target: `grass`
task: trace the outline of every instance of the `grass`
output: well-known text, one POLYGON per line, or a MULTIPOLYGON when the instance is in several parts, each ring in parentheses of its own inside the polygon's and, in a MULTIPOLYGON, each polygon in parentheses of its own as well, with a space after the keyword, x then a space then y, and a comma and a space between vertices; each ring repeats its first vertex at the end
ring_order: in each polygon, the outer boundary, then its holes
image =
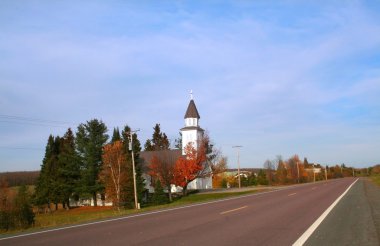
MULTIPOLYGON (((158 210, 183 206, 199 203, 218 200, 226 198, 241 196, 258 192, 256 189, 255 191, 251 191, 224 193, 207 193, 191 194, 185 197, 175 199, 172 203, 162 205, 145 207, 139 210, 131 209, 120 209, 120 211, 111 207, 80 207, 71 209, 67 211, 62 209, 48 214, 36 214, 34 227, 28 229, 23 231, 32 231, 51 228, 83 223, 99 220, 123 216, 140 213, 158 210)), ((17 231, 10 231, 3 235, 11 234, 22 231, 19 230, 17 231)))
POLYGON ((378 175, 373 175, 370 177, 373 182, 380 186, 380 174, 376 174, 378 175))

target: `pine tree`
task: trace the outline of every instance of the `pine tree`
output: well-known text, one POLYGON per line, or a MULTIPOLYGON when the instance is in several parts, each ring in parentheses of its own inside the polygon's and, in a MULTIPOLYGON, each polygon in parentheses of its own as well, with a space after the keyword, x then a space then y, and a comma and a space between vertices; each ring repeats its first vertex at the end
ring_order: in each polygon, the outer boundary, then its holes
POLYGON ((60 141, 58 135, 55 139, 52 135, 49 135, 48 142, 45 151, 45 156, 42 163, 40 175, 37 181, 35 192, 35 201, 36 205, 40 205, 47 204, 50 212, 50 204, 53 203, 57 204, 59 201, 59 189, 57 186, 58 169, 58 165, 59 145, 60 141))
POLYGON ((103 186, 98 179, 102 164, 102 158, 103 148, 108 139, 107 131, 107 127, 103 122, 96 119, 92 119, 85 124, 79 124, 76 138, 76 142, 77 150, 80 156, 81 160, 81 179, 80 190, 83 195, 91 196, 94 201, 94 206, 97 206, 97 193, 103 191, 103 186))
POLYGON ((151 142, 152 144, 153 150, 165 150, 170 148, 170 143, 168 139, 166 134, 161 132, 160 126, 161 125, 157 123, 153 129, 154 129, 154 133, 153 133, 151 142))
POLYGON ((144 150, 147 151, 154 151, 154 149, 152 143, 150 139, 147 139, 145 145, 144 146, 144 150))
POLYGON ((119 141, 121 140, 120 131, 119 133, 119 128, 117 127, 118 128, 114 128, 112 137, 111 142, 112 143, 116 143, 114 142, 119 141))
POLYGON ((30 196, 25 185, 23 185, 18 189, 18 193, 15 199, 14 206, 15 206, 13 215, 15 222, 16 228, 22 228, 24 229, 30 227, 33 223, 34 225, 34 218, 35 216, 32 209, 30 196))
POLYGON ((77 188, 79 184, 80 176, 80 161, 75 149, 75 139, 72 130, 69 128, 65 134, 61 141, 60 151, 58 161, 59 165, 58 174, 58 178, 59 188, 61 196, 61 201, 64 207, 68 209, 70 208, 69 199, 74 195, 77 188))
POLYGON ((156 180, 154 188, 154 193, 152 197, 152 203, 156 205, 158 205, 168 203, 168 199, 165 193, 164 192, 163 188, 159 179, 156 180))

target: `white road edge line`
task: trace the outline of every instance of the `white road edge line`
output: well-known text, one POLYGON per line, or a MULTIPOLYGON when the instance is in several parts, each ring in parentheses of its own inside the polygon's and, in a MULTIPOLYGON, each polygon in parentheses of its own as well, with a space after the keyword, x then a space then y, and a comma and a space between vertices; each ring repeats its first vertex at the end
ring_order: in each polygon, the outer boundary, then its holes
POLYGON ((345 191, 342 195, 337 198, 325 211, 311 226, 307 229, 295 243, 293 243, 293 246, 299 246, 303 245, 317 228, 332 210, 337 204, 351 188, 358 180, 357 178, 345 191))
MULTIPOLYGON (((7 237, 0 238, 0 241, 8 239, 23 237, 51 232, 86 226, 97 224, 110 222, 115 221, 122 220, 149 215, 154 214, 162 213, 176 210, 199 206, 226 201, 244 198, 252 196, 256 196, 263 195, 275 192, 293 189, 306 185, 310 185, 314 183, 307 183, 299 186, 292 186, 278 189, 270 191, 251 194, 236 197, 228 198, 207 202, 190 205, 167 209, 144 213, 133 215, 129 215, 117 218, 98 221, 75 225, 62 227, 54 229, 51 229, 40 231, 28 233, 7 237)), ((340 181, 338 180, 330 180, 333 181, 340 181)))

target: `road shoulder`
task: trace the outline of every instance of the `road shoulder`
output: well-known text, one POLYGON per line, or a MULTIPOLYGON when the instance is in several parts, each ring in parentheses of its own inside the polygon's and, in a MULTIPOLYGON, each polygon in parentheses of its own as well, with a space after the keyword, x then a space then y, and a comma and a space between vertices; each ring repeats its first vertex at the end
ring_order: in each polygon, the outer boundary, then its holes
POLYGON ((360 179, 349 191, 336 206, 306 242, 305 245, 379 245, 379 226, 380 192, 379 187, 375 186, 366 179, 360 179))

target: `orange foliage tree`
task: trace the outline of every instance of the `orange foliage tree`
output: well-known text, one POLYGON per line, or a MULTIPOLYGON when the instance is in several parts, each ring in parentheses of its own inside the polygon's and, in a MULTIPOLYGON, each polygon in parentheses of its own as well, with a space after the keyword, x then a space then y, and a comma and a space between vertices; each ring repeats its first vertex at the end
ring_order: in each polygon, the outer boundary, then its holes
POLYGON ((100 175, 101 180, 104 182, 107 196, 107 200, 108 199, 112 200, 114 206, 120 207, 121 203, 121 198, 122 188, 125 183, 127 179, 127 165, 125 149, 121 141, 116 141, 107 145, 103 149, 103 153, 102 157, 103 161, 103 167, 102 171, 100 175))
POLYGON ((170 203, 172 201, 171 188, 171 184, 174 184, 174 177, 176 160, 177 160, 170 150, 162 150, 157 152, 152 158, 149 168, 150 169, 149 174, 150 175, 156 179, 158 178, 163 186, 167 189, 170 203))
POLYGON ((203 165, 207 159, 204 146, 203 147, 202 143, 197 151, 190 142, 185 148, 185 157, 181 157, 176 161, 175 168, 174 179, 175 185, 179 186, 183 188, 183 195, 186 196, 187 194, 187 188, 188 184, 197 178, 203 176, 203 165))

